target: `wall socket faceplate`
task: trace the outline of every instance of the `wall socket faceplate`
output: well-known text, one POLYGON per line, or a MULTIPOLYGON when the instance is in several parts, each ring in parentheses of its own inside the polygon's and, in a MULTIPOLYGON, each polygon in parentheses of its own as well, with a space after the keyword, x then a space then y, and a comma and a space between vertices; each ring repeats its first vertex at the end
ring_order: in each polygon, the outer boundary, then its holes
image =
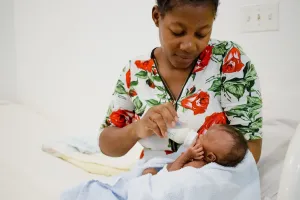
POLYGON ((257 5, 253 5, 245 6, 241 8, 241 30, 243 33, 252 32, 275 31, 279 31, 279 2, 275 3, 273 3, 257 5))

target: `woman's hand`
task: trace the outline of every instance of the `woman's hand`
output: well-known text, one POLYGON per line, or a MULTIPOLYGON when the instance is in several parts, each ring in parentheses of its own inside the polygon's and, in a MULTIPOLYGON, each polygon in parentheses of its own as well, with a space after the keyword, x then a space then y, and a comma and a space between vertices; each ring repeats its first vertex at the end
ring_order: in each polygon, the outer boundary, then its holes
POLYGON ((134 126, 134 133, 138 138, 142 139, 150 136, 154 134, 155 134, 160 137, 163 138, 167 136, 167 129, 175 126, 178 119, 177 113, 172 103, 167 103, 161 105, 155 106, 149 109, 143 117, 143 118, 136 122, 134 126))

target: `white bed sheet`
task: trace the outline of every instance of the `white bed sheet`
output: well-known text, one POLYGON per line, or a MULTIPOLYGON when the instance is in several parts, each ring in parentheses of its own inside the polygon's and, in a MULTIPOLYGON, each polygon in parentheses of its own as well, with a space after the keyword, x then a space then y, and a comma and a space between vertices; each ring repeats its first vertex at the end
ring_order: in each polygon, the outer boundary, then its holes
POLYGON ((295 133, 297 128, 298 123, 296 121, 284 119, 268 119, 264 122, 263 135, 263 140, 262 153, 261 158, 258 164, 259 173, 260 173, 262 200, 277 200, 277 194, 279 189, 280 177, 282 171, 284 160, 290 141, 290 140, 295 133))
POLYGON ((50 136, 60 133, 51 123, 39 115, 19 105, 9 104, 0 105, 0 132, 1 136, 0 143, 0 163, 1 167, 0 174, 0 199, 18 200, 20 199, 37 200, 35 199, 52 200, 59 199, 61 191, 72 186, 76 185, 81 182, 93 178, 98 178, 101 176, 89 174, 82 170, 74 166, 59 159, 49 155, 41 151, 41 144, 50 136))

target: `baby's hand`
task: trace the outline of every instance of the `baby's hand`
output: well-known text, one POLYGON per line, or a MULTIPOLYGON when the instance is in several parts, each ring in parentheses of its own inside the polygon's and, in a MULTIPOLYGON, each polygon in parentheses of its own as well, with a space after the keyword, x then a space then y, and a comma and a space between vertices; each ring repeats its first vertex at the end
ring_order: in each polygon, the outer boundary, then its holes
POLYGON ((186 151, 188 151, 188 155, 189 154, 191 159, 200 160, 202 160, 204 157, 204 152, 203 147, 199 144, 195 143, 186 151))

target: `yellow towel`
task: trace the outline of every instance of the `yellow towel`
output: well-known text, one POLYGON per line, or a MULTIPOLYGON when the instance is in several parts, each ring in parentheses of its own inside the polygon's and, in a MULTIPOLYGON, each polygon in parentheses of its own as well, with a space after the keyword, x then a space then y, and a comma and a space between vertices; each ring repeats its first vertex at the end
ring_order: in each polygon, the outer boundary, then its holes
POLYGON ((80 168, 89 173, 100 175, 109 176, 113 176, 118 175, 121 173, 129 171, 139 158, 140 154, 142 150, 142 145, 138 144, 131 149, 126 155, 119 158, 115 158, 109 157, 101 153, 93 154, 84 154, 77 151, 73 148, 63 143, 51 143, 53 144, 43 145, 42 150, 47 153, 51 155, 61 159, 75 166, 80 168))

